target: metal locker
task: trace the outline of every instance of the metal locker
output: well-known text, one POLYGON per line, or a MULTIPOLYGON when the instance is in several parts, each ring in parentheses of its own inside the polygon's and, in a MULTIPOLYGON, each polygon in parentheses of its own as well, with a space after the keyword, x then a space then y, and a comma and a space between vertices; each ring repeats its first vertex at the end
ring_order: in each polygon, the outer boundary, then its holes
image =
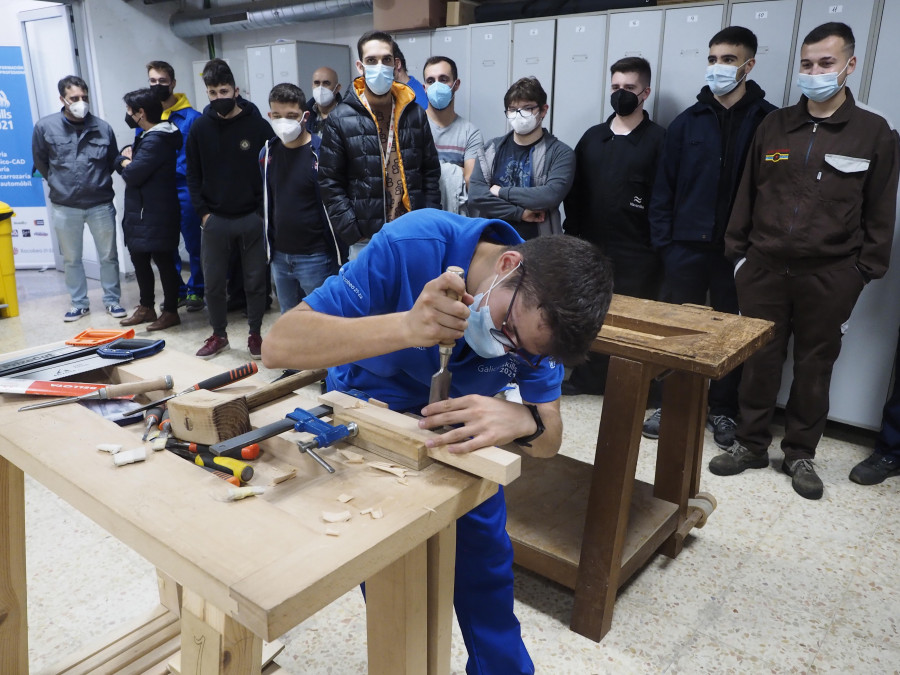
MULTIPOLYGON (((645 109, 655 120, 655 107, 656 101, 655 88, 658 84, 657 79, 663 16, 663 10, 655 9, 651 10, 627 12, 611 12, 609 16, 609 25, 606 63, 610 66, 618 60, 627 56, 641 56, 649 61, 653 75, 653 90, 650 97, 645 104, 645 109)), ((608 117, 612 112, 607 97, 604 97, 603 118, 608 117)))
POLYGON ((657 97, 655 121, 665 127, 682 111, 696 102, 696 95, 705 84, 705 71, 708 63, 709 41, 722 27, 724 12, 724 5, 706 6, 666 10, 662 52, 656 86, 657 97))
POLYGON ((575 17, 564 17, 557 20, 556 58, 554 80, 554 119, 555 135, 563 142, 573 148, 587 129, 603 121, 601 114, 605 100, 609 97, 609 72, 605 60, 607 15, 590 15, 575 17))
POLYGON ((510 70, 511 32, 509 23, 471 25, 471 36, 470 120, 481 130, 485 143, 495 137, 505 134, 510 128, 506 120, 503 109, 503 98, 510 85, 510 70))
POLYGON ((854 96, 858 98, 867 50, 875 0, 802 0, 802 4, 798 26, 796 50, 794 57, 790 89, 786 95, 786 104, 796 103, 801 95, 797 83, 800 60, 800 51, 803 39, 813 28, 828 22, 841 22, 851 26, 856 40, 855 54, 857 58, 856 70, 850 77, 848 84, 854 96))
POLYGON ((397 44, 403 53, 407 61, 406 65, 408 74, 420 82, 422 82, 422 72, 425 61, 431 56, 431 33, 427 31, 423 32, 405 33, 394 36, 397 44))
POLYGON ((460 88, 455 95, 454 109, 457 114, 468 119, 470 106, 469 102, 472 84, 470 77, 470 32, 468 26, 460 27, 436 29, 433 33, 431 39, 431 55, 436 56, 444 56, 450 58, 456 63, 458 76, 461 81, 460 88))
POLYGON ((272 69, 271 48, 268 44, 260 46, 247 46, 247 66, 249 79, 245 87, 238 86, 241 90, 241 94, 253 102, 259 107, 267 104, 268 95, 274 85, 272 69))
POLYGON ((731 16, 728 25, 745 27, 754 32, 758 40, 756 63, 749 77, 757 83, 766 93, 765 99, 779 107, 783 107, 787 102, 784 95, 788 77, 792 63, 791 49, 797 0, 766 0, 736 4, 731 6, 731 16))
POLYGON ((554 109, 553 96, 553 82, 556 20, 522 21, 513 23, 513 46, 511 83, 523 77, 532 76, 537 78, 547 94, 547 102, 550 107, 543 123, 544 128, 551 129, 554 109))
POLYGON ((287 42, 271 45, 271 58, 273 86, 280 83, 291 83, 300 86, 306 94, 310 84, 301 80, 299 72, 299 47, 297 42, 287 42))

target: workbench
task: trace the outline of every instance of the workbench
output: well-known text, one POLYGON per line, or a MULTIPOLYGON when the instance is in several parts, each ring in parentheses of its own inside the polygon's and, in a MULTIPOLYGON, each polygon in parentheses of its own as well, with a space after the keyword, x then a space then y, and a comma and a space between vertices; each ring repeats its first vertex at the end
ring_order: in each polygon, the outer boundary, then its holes
MULTIPOLYGON (((266 461, 296 468, 296 477, 267 487, 266 494, 232 502, 221 501, 231 485, 168 451, 149 452, 146 461, 115 468, 111 456, 96 449, 98 443, 119 443, 126 449, 140 445, 141 425, 121 427, 76 404, 19 413, 16 409, 34 398, 0 396, 0 674, 28 673, 25 555, 24 472, 30 475, 152 563, 159 570, 160 606, 116 641, 87 650, 60 665, 55 672, 161 673, 180 656, 181 672, 260 674, 263 640, 272 641, 365 580, 366 584, 369 673, 416 675, 449 673, 456 519, 496 493, 496 484, 435 462, 404 481, 363 464, 344 462, 337 448, 326 448, 319 453, 337 469, 333 476, 298 451, 295 441, 305 436, 293 432, 265 441, 254 482, 266 474, 266 461), (322 511, 353 513, 349 522, 324 523, 322 511), (358 513, 369 506, 382 509, 381 519, 358 513), (354 497, 348 504, 337 500, 342 493, 354 497)), ((126 381, 173 374, 176 392, 224 369, 167 348, 157 355, 115 367, 111 381, 126 381)), ((251 412, 253 427, 273 422, 297 407, 313 407, 316 399, 298 393, 251 412)), ((261 374, 219 390, 245 394, 264 383, 261 374)), ((382 459, 353 446, 365 459, 382 459)))
POLYGON ((674 559, 682 549, 684 540, 692 528, 703 524, 715 505, 714 497, 699 490, 709 380, 724 376, 770 339, 774 328, 770 322, 716 312, 704 307, 668 304, 616 295, 592 351, 610 355, 610 360, 593 466, 562 455, 549 460, 523 457, 522 477, 507 488, 508 526, 518 564, 575 590, 571 629, 597 642, 610 630, 617 590, 658 551, 674 559), (650 381, 664 377, 661 421, 654 484, 634 479, 650 381))

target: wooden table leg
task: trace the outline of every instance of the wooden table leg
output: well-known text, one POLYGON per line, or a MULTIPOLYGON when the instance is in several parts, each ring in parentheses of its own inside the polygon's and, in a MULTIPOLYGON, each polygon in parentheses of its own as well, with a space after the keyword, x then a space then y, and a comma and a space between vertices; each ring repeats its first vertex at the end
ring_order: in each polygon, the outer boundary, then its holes
POLYGON ((181 671, 183 675, 210 675, 219 673, 223 675, 260 675, 262 659, 262 638, 253 634, 242 625, 189 589, 184 587, 181 622, 181 671))
POLYGON ((682 371, 676 371, 666 378, 663 387, 663 398, 654 489, 654 496, 676 504, 678 508, 678 528, 659 549, 664 555, 674 558, 681 552, 686 534, 683 527, 688 513, 688 500, 695 495, 699 484, 697 472, 701 460, 706 417, 708 378, 682 371))
POLYGON ((597 642, 610 630, 620 576, 623 546, 627 528, 641 433, 652 367, 619 357, 611 357, 606 386, 607 395, 604 399, 587 508, 587 514, 578 570, 571 629, 597 642))
POLYGON ((451 649, 456 546, 456 524, 454 523, 429 539, 427 543, 427 607, 428 675, 449 675, 451 649))
POLYGON ((427 542, 423 542, 407 554, 377 573, 366 582, 366 599, 369 675, 419 675, 428 671, 428 621, 427 602, 428 588, 427 569, 428 565, 427 542))
POLYGON ((28 673, 28 665, 25 538, 24 474, 20 469, 0 456, 0 673, 28 673))

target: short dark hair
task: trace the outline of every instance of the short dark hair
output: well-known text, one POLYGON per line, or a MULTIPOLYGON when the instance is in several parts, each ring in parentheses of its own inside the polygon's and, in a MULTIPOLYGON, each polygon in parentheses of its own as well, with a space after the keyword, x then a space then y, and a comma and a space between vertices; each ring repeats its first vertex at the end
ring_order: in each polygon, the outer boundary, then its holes
POLYGON ((708 46, 712 47, 715 45, 724 44, 742 46, 746 48, 751 52, 751 56, 755 56, 758 48, 758 40, 755 34, 750 30, 744 27, 738 26, 729 26, 716 33, 710 41, 708 46))
POLYGON ((425 69, 430 66, 438 63, 445 62, 449 64, 451 69, 451 73, 454 80, 458 79, 458 72, 456 62, 448 57, 444 56, 432 56, 427 59, 423 68, 423 79, 425 69))
POLYGON ((648 60, 642 57, 625 57, 615 62, 610 68, 610 74, 621 73, 637 73, 641 82, 647 87, 651 85, 651 66, 648 60))
POLYGON ((173 67, 167 62, 158 60, 147 62, 146 67, 148 72, 152 69, 160 72, 164 72, 171 80, 175 80, 175 72, 173 67))
POLYGON ((163 110, 162 103, 150 88, 143 88, 125 94, 122 99, 128 107, 135 113, 139 110, 143 110, 148 122, 155 124, 160 122, 163 110))
POLYGON ((297 85, 290 83, 281 83, 274 86, 269 94, 268 102, 271 103, 297 104, 302 112, 308 111, 306 97, 302 89, 297 85))
POLYGON ((401 65, 400 64, 400 69, 405 72, 407 72, 407 66, 405 57, 399 46, 395 40, 392 47, 392 51, 395 62, 399 61, 401 65))
POLYGON ((833 36, 839 37, 844 41, 846 49, 852 54, 855 52, 855 37, 850 27, 846 24, 839 22, 830 22, 821 25, 813 29, 803 40, 802 45, 807 45, 817 43, 833 36))
POLYGON ((509 88, 504 97, 504 107, 508 108, 512 101, 535 101, 541 108, 547 103, 547 94, 536 77, 530 76, 519 79, 509 88))
POLYGON ((519 273, 505 280, 502 286, 513 286, 521 280, 521 295, 526 306, 538 308, 547 324, 552 336, 548 355, 565 365, 575 365, 583 361, 606 316, 613 293, 613 269, 611 263, 594 244, 573 236, 562 234, 528 240, 509 249, 522 254, 522 264, 519 273))
POLYGON ((87 94, 89 93, 88 86, 82 78, 74 75, 69 75, 59 80, 58 85, 58 89, 60 96, 65 96, 66 89, 70 87, 77 87, 82 89, 87 94))
POLYGON ((202 72, 202 78, 206 87, 211 87, 219 85, 228 85, 235 87, 235 80, 231 68, 223 59, 215 58, 206 63, 202 72))
POLYGON ((393 37, 389 33, 382 31, 374 30, 367 32, 360 37, 357 44, 358 58, 362 61, 362 48, 365 43, 374 40, 384 42, 391 45, 393 51, 395 44, 393 37))

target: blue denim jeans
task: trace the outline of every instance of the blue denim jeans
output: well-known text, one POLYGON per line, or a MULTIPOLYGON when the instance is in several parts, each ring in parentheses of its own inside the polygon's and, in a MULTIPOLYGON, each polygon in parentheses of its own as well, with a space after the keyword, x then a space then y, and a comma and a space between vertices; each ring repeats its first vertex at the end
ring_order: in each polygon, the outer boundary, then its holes
POLYGON ((323 283, 330 276, 337 273, 338 267, 335 255, 331 253, 324 253, 308 255, 296 254, 288 254, 272 250, 271 268, 273 280, 282 314, 299 304, 304 298, 323 283))
POLYGON ((105 306, 118 304, 120 299, 120 283, 118 257, 116 239, 116 213, 113 202, 85 209, 74 208, 51 203, 50 208, 52 222, 64 260, 65 283, 74 307, 81 308, 89 308, 86 278, 83 263, 83 236, 84 224, 88 225, 97 250, 100 267, 100 281, 103 292, 103 302, 105 306))

